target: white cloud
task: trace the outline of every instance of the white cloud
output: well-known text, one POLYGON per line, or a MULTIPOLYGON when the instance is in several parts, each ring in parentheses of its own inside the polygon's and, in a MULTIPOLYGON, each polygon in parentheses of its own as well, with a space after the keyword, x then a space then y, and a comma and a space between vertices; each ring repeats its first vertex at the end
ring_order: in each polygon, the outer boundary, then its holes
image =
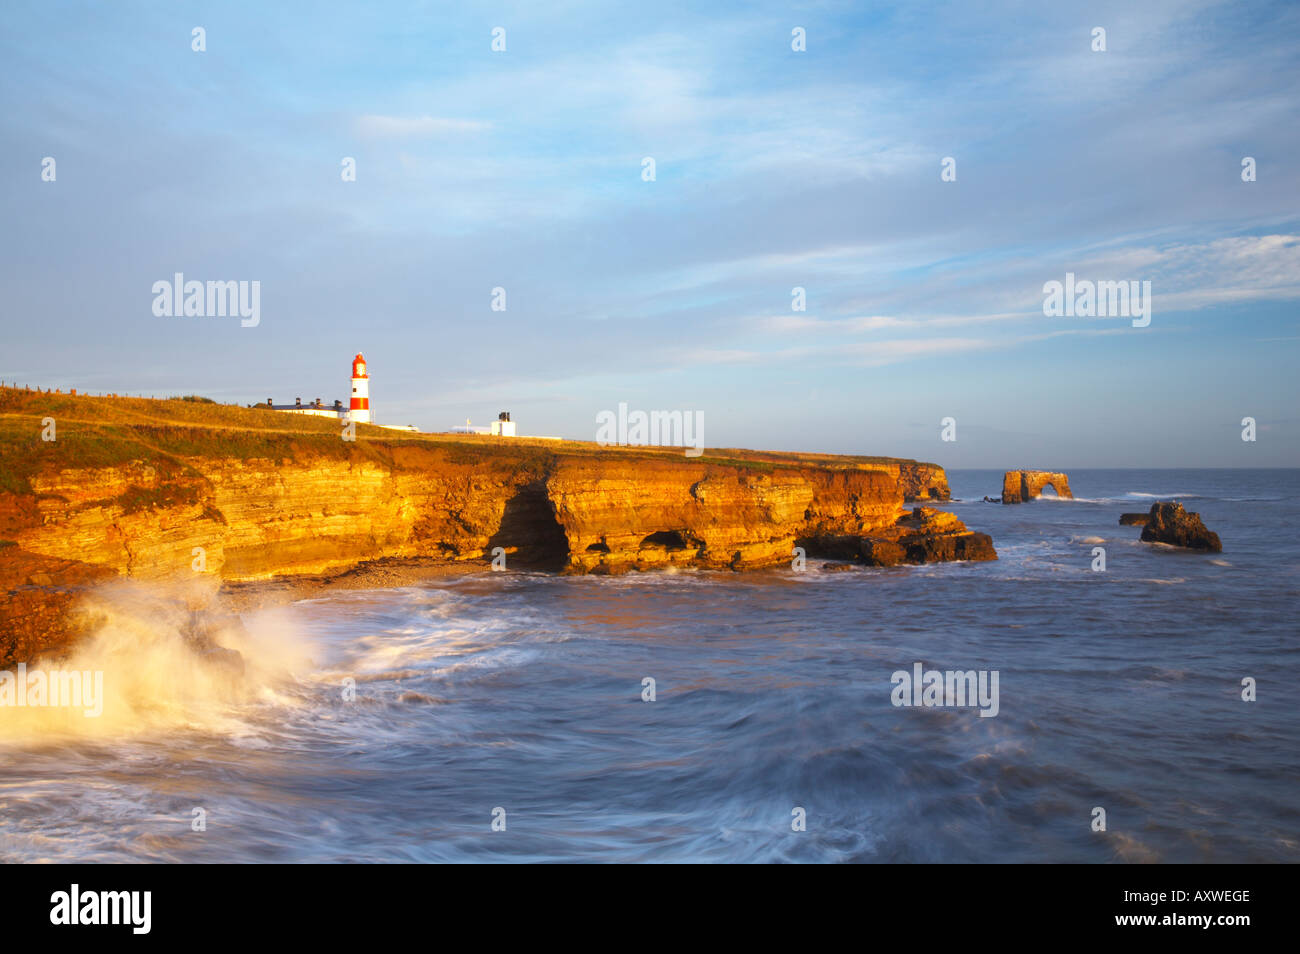
POLYGON ((491 125, 483 121, 424 116, 411 117, 369 114, 358 117, 356 124, 358 134, 368 138, 411 138, 461 134, 482 131, 491 125))

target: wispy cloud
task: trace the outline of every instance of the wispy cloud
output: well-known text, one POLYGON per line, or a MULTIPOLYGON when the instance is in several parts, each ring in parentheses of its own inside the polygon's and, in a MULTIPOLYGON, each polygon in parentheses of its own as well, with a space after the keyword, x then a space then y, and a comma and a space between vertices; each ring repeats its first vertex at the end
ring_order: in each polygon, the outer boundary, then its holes
POLYGON ((427 116, 397 116, 371 114, 358 117, 354 123, 357 131, 362 137, 396 139, 421 138, 479 132, 489 128, 491 124, 481 121, 427 116))

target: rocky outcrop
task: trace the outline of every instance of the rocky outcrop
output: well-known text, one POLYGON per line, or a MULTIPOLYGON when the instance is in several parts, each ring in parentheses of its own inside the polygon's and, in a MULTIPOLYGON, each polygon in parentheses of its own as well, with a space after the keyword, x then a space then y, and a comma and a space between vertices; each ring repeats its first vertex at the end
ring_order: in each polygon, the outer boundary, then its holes
POLYGON ((905 502, 946 501, 952 498, 944 469, 936 465, 910 461, 906 461, 899 464, 899 480, 905 502))
POLYGON ((1073 499, 1065 473, 1027 470, 1015 470, 1005 472, 1001 502, 1005 504, 1023 503, 1038 497, 1044 488, 1050 485, 1059 497, 1073 499))
POLYGON ((863 557, 865 563, 878 566, 891 566, 901 564, 919 564, 948 561, 988 561, 998 559, 992 540, 987 534, 970 531, 952 514, 927 508, 915 508, 911 513, 898 519, 891 528, 864 538, 863 557))
POLYGON ((1148 514, 1140 513, 1125 513, 1120 516, 1119 521, 1119 525, 1130 526, 1145 526, 1148 520, 1148 514))
POLYGON ((112 578, 116 575, 109 569, 75 560, 47 558, 24 552, 14 544, 0 545, 0 669, 53 651, 90 621, 77 619, 78 602, 86 587, 112 578))
POLYGON ((877 529, 863 536, 829 535, 819 540, 817 549, 838 559, 853 560, 874 566, 894 566, 902 564, 921 564, 946 561, 985 561, 998 559, 991 538, 986 534, 969 531, 959 519, 950 513, 929 508, 917 507, 888 526, 877 529))
POLYGON ((1140 538, 1143 542, 1157 542, 1179 547, 1217 552, 1222 550, 1221 541, 1217 534, 1207 529, 1198 513, 1188 512, 1178 502, 1159 502, 1152 505, 1140 538))

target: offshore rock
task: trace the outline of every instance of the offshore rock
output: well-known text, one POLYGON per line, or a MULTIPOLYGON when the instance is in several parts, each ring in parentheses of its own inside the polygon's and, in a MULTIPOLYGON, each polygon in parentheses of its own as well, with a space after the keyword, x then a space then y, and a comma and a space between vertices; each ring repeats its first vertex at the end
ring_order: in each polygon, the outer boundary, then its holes
POLYGON ((1187 512, 1180 503, 1173 502, 1160 502, 1153 504, 1140 539, 1145 542, 1157 542, 1179 547, 1217 552, 1222 550, 1221 541, 1217 534, 1207 529, 1198 513, 1187 512))
POLYGON ((1022 470, 1006 471, 1004 477, 1002 499, 1002 504, 1019 504, 1037 498, 1045 487, 1051 486, 1060 498, 1074 499, 1065 473, 1057 472, 1022 470))

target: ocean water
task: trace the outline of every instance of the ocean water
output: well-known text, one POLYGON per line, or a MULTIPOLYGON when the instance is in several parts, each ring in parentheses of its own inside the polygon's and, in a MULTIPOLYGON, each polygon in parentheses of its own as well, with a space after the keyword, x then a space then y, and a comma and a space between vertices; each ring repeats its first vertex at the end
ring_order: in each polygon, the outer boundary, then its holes
POLYGON ((248 675, 232 682, 197 669, 177 650, 174 622, 119 594, 114 629, 82 661, 104 668, 112 709, 99 720, 15 723, 0 727, 0 860, 245 861, 1223 862, 1300 861, 1300 720, 1297 709, 1300 471, 1071 471, 1075 499, 1004 507, 979 500, 1000 493, 1000 472, 950 472, 955 514, 995 538, 999 562, 838 571, 780 569, 746 574, 686 572, 591 578, 508 572, 432 580, 425 585, 312 599, 246 617, 248 675), (973 707, 894 707, 890 676, 919 662, 926 668, 999 672, 999 714, 986 719, 973 707), (1139 544, 1140 529, 1116 521, 1158 499, 1180 499, 1224 539, 1222 555, 1139 544), (1240 698, 1245 677, 1257 680, 1257 702, 1240 698), (1093 808, 1106 809, 1106 832, 1092 831, 1093 808), (1106 571, 1093 572, 1093 547, 1106 549, 1106 571), (642 701, 644 678, 655 679, 656 701, 642 701), (791 830, 796 808, 806 814, 806 831, 791 830))

